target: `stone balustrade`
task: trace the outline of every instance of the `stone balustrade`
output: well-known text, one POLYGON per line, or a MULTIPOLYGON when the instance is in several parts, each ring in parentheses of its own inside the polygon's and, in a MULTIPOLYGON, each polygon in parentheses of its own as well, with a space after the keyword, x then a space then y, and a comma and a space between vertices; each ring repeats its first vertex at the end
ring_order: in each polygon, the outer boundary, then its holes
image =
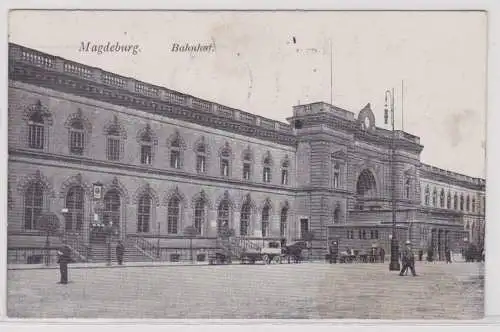
POLYGON ((249 124, 261 126, 266 129, 292 133, 292 128, 287 124, 274 120, 258 117, 249 113, 237 110, 175 91, 143 82, 130 78, 107 72, 100 69, 80 64, 61 58, 50 55, 28 48, 14 44, 9 44, 9 55, 10 61, 19 61, 27 63, 53 71, 61 72, 101 84, 116 88, 125 90, 151 98, 157 98, 163 101, 182 106, 190 107, 197 110, 216 114, 223 117, 241 121, 249 124))

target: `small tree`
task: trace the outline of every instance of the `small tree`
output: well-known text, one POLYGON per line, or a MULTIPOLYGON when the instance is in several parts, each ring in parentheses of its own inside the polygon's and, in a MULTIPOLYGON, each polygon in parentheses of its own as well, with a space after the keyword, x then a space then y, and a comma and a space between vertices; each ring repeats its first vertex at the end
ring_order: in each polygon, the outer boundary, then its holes
POLYGON ((46 241, 45 245, 46 251, 46 265, 49 265, 50 259, 50 254, 49 250, 50 244, 50 238, 49 240, 50 235, 56 234, 60 227, 60 222, 58 217, 55 213, 51 212, 47 212, 40 215, 37 223, 38 225, 38 229, 46 233, 46 241))
POLYGON ((228 225, 224 225, 221 229, 219 233, 219 234, 222 239, 228 239, 235 236, 235 230, 230 228, 229 227, 228 225))
POLYGON ((307 242, 308 246, 309 255, 309 259, 311 259, 312 253, 312 241, 313 241, 315 237, 313 232, 309 231, 307 231, 302 234, 302 239, 307 242))
POLYGON ((191 261, 194 262, 193 252, 193 248, 192 244, 193 238, 194 238, 198 235, 198 231, 197 230, 194 226, 190 225, 190 226, 185 227, 184 232, 185 235, 189 237, 190 243, 190 251, 191 261))

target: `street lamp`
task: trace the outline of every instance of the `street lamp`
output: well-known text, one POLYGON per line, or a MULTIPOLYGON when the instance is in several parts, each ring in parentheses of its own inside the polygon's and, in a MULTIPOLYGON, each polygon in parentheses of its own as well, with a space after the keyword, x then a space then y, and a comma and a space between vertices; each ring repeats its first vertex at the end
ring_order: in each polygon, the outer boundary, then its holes
POLYGON ((394 109, 394 88, 392 91, 386 90, 385 95, 385 99, 384 116, 385 124, 388 124, 389 112, 390 107, 391 129, 390 158, 391 180, 392 221, 391 253, 391 258, 389 268, 390 271, 396 271, 400 269, 398 254, 399 249, 398 246, 398 242, 396 232, 396 191, 395 193, 396 185, 395 158, 395 142, 394 109))
POLYGON ((157 246, 157 258, 161 257, 160 256, 160 225, 161 225, 158 221, 157 229, 158 227, 158 231, 157 246))

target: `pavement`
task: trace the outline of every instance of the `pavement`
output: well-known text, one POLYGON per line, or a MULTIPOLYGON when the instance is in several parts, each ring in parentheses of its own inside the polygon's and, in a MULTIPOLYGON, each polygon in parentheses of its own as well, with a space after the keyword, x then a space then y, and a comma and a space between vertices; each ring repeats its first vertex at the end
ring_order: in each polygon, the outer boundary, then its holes
POLYGON ((317 263, 262 265, 235 265, 179 266, 171 269, 172 264, 160 266, 126 266, 122 268, 74 268, 73 264, 70 268, 68 285, 57 284, 59 272, 50 268, 8 270, 8 280, 7 313, 10 318, 81 318, 152 319, 340 319, 478 319, 484 316, 484 267, 482 263, 429 264, 417 262, 417 277, 408 276, 400 277, 397 272, 388 272, 388 264, 331 264, 317 263))

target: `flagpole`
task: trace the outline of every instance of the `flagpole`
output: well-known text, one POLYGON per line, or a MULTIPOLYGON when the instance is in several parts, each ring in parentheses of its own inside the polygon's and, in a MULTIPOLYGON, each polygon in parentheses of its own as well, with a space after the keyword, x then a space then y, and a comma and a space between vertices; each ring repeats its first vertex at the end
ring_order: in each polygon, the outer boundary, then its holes
POLYGON ((404 80, 402 80, 401 83, 401 89, 402 87, 401 96, 401 113, 402 111, 401 120, 401 129, 404 133, 404 80))
POLYGON ((330 104, 333 105, 333 51, 331 39, 329 40, 330 44, 330 104))

